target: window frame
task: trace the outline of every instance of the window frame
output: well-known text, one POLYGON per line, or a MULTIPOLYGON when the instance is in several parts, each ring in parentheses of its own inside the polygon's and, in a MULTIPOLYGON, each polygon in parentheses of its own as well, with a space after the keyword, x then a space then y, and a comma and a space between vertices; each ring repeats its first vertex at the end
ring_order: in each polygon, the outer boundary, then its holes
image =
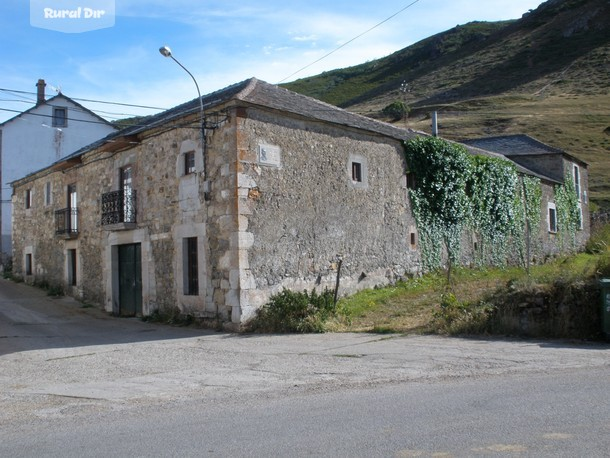
POLYGON ((24 195, 25 203, 25 209, 28 210, 32 208, 33 206, 33 189, 28 187, 25 191, 25 197, 24 195))
POLYGON ((48 206, 52 205, 52 183, 51 181, 47 181, 46 183, 45 181, 44 194, 44 206, 48 206))
POLYGON ((68 126, 68 107, 53 107, 52 122, 52 127, 63 128, 68 126), (63 115, 59 115, 57 114, 63 111, 63 115))
POLYGON ((27 276, 32 276, 33 274, 33 257, 32 253, 25 253, 24 264, 24 274, 27 276))
POLYGON ((558 230, 557 212, 555 203, 549 202, 547 206, 547 223, 548 232, 552 234, 557 234, 558 230))
POLYGON ((579 202, 582 200, 581 195, 582 195, 581 190, 582 185, 581 184, 581 177, 579 165, 573 164, 573 177, 574 185, 577 196, 579 202))
POLYGON ((198 237, 185 237, 183 240, 183 259, 184 267, 183 271, 184 281, 184 296, 199 296, 199 268, 198 237))
POLYGON ((362 162, 352 161, 351 163, 352 177, 352 181, 355 183, 363 183, 362 162))
POLYGON ((197 171, 196 164, 195 151, 186 151, 183 155, 183 176, 195 174, 197 171))
POLYGON ((67 281, 68 285, 73 286, 77 286, 78 278, 77 267, 78 259, 77 250, 74 248, 70 248, 66 250, 67 262, 67 281))

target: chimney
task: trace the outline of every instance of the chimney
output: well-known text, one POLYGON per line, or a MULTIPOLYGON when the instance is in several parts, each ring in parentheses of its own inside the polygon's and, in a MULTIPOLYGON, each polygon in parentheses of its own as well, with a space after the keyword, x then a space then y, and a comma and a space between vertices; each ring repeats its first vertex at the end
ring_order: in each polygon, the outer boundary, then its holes
POLYGON ((437 111, 434 111, 432 114, 432 135, 435 137, 439 136, 438 135, 438 126, 437 115, 437 111))
POLYGON ((45 103, 45 90, 46 84, 44 80, 45 79, 39 79, 36 85, 37 89, 37 99, 36 106, 38 106, 45 103))

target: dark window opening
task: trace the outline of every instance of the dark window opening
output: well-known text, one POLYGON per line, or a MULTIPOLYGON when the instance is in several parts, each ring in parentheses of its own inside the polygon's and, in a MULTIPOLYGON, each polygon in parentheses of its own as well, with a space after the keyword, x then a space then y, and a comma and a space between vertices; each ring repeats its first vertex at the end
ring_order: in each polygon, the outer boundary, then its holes
POLYGON ((415 174, 411 172, 408 172, 406 176, 407 180, 406 185, 408 189, 415 189, 416 183, 415 178, 415 174))
POLYGON ((197 237, 191 237, 186 239, 185 247, 186 255, 186 264, 187 270, 186 286, 185 295, 199 295, 198 280, 198 262, 197 241, 197 237))
POLYGON ((357 182, 362 182, 362 164, 357 162, 352 162, 352 181, 357 182))
POLYGON ((411 246, 415 246, 416 244, 416 236, 415 232, 411 232, 410 235, 410 242, 411 246))
POLYGON ((45 205, 48 206, 51 204, 51 199, 52 193, 51 182, 46 182, 45 187, 45 205))
POLYGON ((32 254, 29 254, 29 253, 25 255, 25 275, 32 275, 32 254))
POLYGON ((25 195, 25 207, 26 209, 30 209, 32 206, 32 191, 31 189, 27 189, 25 195))
POLYGON ((184 174, 186 175, 190 174, 195 173, 196 169, 195 168, 195 153, 196 152, 192 151, 184 154, 184 174))
POLYGON ((69 285, 73 286, 77 286, 77 256, 76 249, 67 249, 68 263, 68 281, 69 285))
POLYGON ((549 232, 556 233, 557 231, 557 220, 556 209, 554 208, 549 208, 549 232))

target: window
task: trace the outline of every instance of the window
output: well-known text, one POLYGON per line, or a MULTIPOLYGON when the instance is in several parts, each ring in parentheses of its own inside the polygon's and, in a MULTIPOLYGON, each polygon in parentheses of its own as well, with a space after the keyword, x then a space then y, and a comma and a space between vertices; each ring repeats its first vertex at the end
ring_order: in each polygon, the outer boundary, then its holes
POLYGON ((27 189, 25 192, 25 208, 28 209, 32 208, 33 200, 33 194, 32 189, 27 189))
POLYGON ((69 224, 68 226, 69 232, 75 233, 78 232, 78 202, 76 184, 72 184, 67 186, 67 203, 69 219, 69 224))
POLYGON ((47 206, 51 205, 52 201, 52 191, 51 182, 47 182, 45 183, 44 194, 44 200, 45 206, 47 206))
POLYGON ((197 237, 190 237, 185 239, 184 240, 184 248, 185 270, 185 280, 184 284, 185 288, 184 295, 199 295, 198 282, 198 260, 197 237))
POLYGON ((362 182, 362 164, 358 162, 352 162, 352 181, 360 183, 362 182))
POLYGON ((31 253, 27 253, 25 256, 25 275, 32 275, 32 255, 31 253))
POLYGON ((76 249, 67 249, 67 262, 68 284, 72 286, 77 286, 77 253, 76 249))
POLYGON ((195 153, 194 151, 191 151, 184 153, 184 175, 192 174, 196 172, 195 165, 195 153))
POLYGON ((415 174, 412 172, 408 172, 406 176, 406 185, 408 189, 415 189, 416 183, 415 178, 415 174))
POLYGON ((416 234, 415 232, 411 232, 410 235, 410 243, 411 249, 415 249, 417 245, 417 239, 416 234))
POLYGON ((67 108, 63 107, 54 107, 53 110, 52 127, 67 127, 67 108))
POLYGON ((579 218, 578 225, 578 230, 582 230, 584 229, 583 214, 582 206, 579 202, 578 207, 579 218))
POLYGON ((548 231, 552 233, 556 233, 557 231, 557 218, 556 207, 554 203, 549 203, 548 206, 548 231))
POLYGON ((364 156, 350 153, 347 164, 347 176, 349 185, 355 189, 361 189, 363 190, 368 188, 368 159, 364 156))
POLYGON ((132 166, 127 166, 120 169, 120 180, 123 199, 123 222, 135 222, 135 215, 133 181, 133 171, 132 166))
POLYGON ((573 173, 575 189, 577 197, 580 202, 581 199, 581 188, 580 171, 578 166, 574 164, 573 169, 573 173))

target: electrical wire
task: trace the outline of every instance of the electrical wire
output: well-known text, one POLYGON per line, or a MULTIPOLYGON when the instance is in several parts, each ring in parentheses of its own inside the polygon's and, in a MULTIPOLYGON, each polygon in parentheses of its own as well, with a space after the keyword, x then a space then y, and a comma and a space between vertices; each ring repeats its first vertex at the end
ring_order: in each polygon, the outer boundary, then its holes
POLYGON ((321 61, 333 54, 354 41, 363 36, 387 22, 406 10, 420 1, 421 0, 416 0, 411 3, 382 21, 367 30, 352 38, 326 54, 316 60, 294 72, 288 76, 279 81, 277 84, 284 82, 292 77, 297 74, 321 61))

